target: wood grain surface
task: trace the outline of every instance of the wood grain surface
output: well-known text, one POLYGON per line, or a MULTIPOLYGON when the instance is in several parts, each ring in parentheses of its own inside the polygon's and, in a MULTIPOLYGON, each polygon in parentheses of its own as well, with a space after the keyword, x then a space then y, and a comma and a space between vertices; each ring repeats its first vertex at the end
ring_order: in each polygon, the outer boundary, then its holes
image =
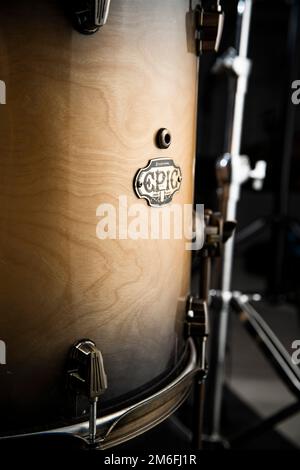
POLYGON ((19 0, 14 2, 0 2, 0 79, 6 82, 8 104, 0 106, 0 337, 7 344, 7 365, 0 365, 0 430, 55 423, 65 416, 64 370, 68 352, 73 343, 82 338, 94 340, 103 353, 109 385, 103 404, 145 387, 174 366, 183 347, 183 325, 186 297, 189 293, 190 255, 183 240, 99 240, 96 235, 96 210, 100 203, 117 204, 119 195, 127 195, 129 204, 139 202, 145 205, 149 213, 154 210, 137 198, 133 190, 134 174, 154 157, 170 157, 182 168, 183 179, 180 191, 174 197, 174 204, 192 203, 195 135, 196 93, 196 59, 192 45, 193 33, 189 20, 190 1, 181 0, 113 0, 107 24, 96 35, 84 36, 74 31, 58 1, 19 0), (163 126, 170 129, 173 140, 169 150, 159 150, 155 144, 156 131, 163 126))

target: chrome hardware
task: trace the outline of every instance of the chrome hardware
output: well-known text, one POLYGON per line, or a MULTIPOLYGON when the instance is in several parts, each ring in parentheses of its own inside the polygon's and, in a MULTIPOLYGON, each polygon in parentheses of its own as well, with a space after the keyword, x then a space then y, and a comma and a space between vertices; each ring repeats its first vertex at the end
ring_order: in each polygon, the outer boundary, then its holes
POLYGON ((107 379, 104 368, 103 358, 101 352, 96 347, 95 343, 89 340, 82 340, 72 347, 70 355, 70 368, 68 372, 68 384, 71 391, 84 396, 89 399, 90 407, 89 436, 89 440, 92 445, 96 442, 97 403, 100 396, 104 393, 107 388, 107 379))
POLYGON ((238 53, 233 47, 230 47, 222 56, 217 59, 212 69, 212 73, 219 74, 223 72, 229 72, 233 74, 237 77, 246 77, 247 79, 250 75, 252 67, 252 62, 249 58, 241 56, 238 53))
MULTIPOLYGON (((193 338, 204 338, 208 337, 209 333, 208 314, 207 304, 205 300, 195 297, 190 296, 188 300, 187 307, 186 327, 186 331, 187 335, 193 338)), ((203 364, 202 371, 205 367, 203 364)))
POLYGON ((240 155, 235 156, 234 161, 234 165, 232 165, 232 156, 229 154, 224 154, 217 162, 216 168, 217 172, 217 176, 220 187, 223 187, 230 184, 236 189, 236 197, 239 198, 241 186, 250 179, 252 182, 253 189, 258 191, 262 189, 266 175, 267 167, 267 163, 262 160, 257 161, 254 167, 252 169, 248 156, 240 155))
POLYGON ((202 53, 209 52, 218 51, 222 35, 224 22, 224 13, 218 1, 218 5, 209 9, 205 8, 199 6, 196 11, 196 28, 197 52, 200 56, 202 53))
POLYGON ((106 24, 109 12, 110 4, 110 0, 76 0, 72 6, 73 17, 76 29, 80 32, 84 34, 92 34, 98 31, 100 27, 104 26, 106 24))
POLYGON ((169 130, 164 128, 161 128, 158 132, 156 137, 156 141, 157 145, 160 149, 168 149, 171 143, 171 134, 169 130))
MULTIPOLYGON (((188 395, 193 378, 199 371, 197 360, 197 356, 194 342, 191 337, 187 342, 187 347, 184 355, 188 358, 184 369, 161 389, 130 405, 124 406, 118 410, 102 416, 96 420, 97 436, 96 443, 98 443, 102 450, 122 443, 139 435, 155 426, 167 418, 181 405, 188 395), (134 427, 126 432, 126 434, 115 433, 124 420, 138 416, 149 406, 156 406, 181 389, 183 389, 182 395, 178 403, 168 410, 162 412, 160 418, 134 429, 134 427)), ((89 434, 90 422, 85 421, 63 427, 34 432, 26 434, 10 435, 4 437, 0 436, 0 441, 21 438, 41 436, 49 436, 70 435, 79 438, 85 444, 90 444, 89 434)), ((74 347, 72 351, 76 352, 74 347)))
POLYGON ((185 325, 186 333, 189 337, 193 339, 195 343, 197 351, 197 359, 199 370, 195 377, 194 386, 193 429, 192 447, 196 450, 200 450, 202 448, 203 422, 203 409, 205 385, 205 381, 207 374, 206 346, 209 333, 208 312, 207 303, 206 299, 190 296, 187 302, 187 312, 185 325))

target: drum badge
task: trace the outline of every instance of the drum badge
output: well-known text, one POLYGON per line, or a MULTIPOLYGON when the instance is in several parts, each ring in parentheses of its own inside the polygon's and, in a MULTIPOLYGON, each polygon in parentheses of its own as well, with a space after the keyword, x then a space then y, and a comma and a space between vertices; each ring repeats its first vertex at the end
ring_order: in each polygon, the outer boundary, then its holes
POLYGON ((172 159, 159 158, 155 159, 151 159, 146 167, 139 170, 135 178, 134 185, 135 190, 138 197, 146 199, 149 205, 153 207, 161 207, 171 202, 174 195, 180 189, 182 178, 182 173, 180 167, 176 166, 172 159))

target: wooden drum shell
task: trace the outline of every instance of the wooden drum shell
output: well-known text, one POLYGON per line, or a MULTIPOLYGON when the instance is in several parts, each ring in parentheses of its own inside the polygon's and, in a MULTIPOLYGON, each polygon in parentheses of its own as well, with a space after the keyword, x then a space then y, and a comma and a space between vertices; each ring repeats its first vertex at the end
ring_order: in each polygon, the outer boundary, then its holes
MULTIPOLYGON (((181 167, 183 178, 180 191, 174 196, 174 204, 192 204, 193 193, 197 60, 193 47, 194 31, 189 19, 190 2, 183 0, 112 0, 107 24, 95 35, 85 36, 75 31, 57 1, 20 0, 12 3, 6 2, 0 5, 0 79, 6 82, 6 104, 0 107, 0 337, 7 345, 7 365, 0 365, 0 432, 52 425, 66 420, 65 365, 70 346, 82 338, 93 339, 103 354, 109 387, 102 400, 103 408, 147 388, 175 366, 184 348, 183 327, 189 285, 191 253, 185 249, 185 240, 99 240, 96 235, 96 208, 104 202, 118 206, 118 196, 126 195, 130 204, 147 202, 137 199, 133 189, 134 174, 152 158, 168 157, 181 167), (154 136, 162 126, 171 130, 172 144, 168 150, 157 149, 154 136)), ((146 207, 149 214, 156 208, 146 207)))

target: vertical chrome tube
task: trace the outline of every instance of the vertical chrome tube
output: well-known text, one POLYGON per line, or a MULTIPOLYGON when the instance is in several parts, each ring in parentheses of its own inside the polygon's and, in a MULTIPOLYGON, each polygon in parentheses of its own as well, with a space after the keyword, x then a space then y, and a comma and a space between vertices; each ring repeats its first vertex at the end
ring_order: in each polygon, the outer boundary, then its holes
MULTIPOLYGON (((215 322, 215 330, 213 334, 217 336, 213 346, 218 349, 213 352, 214 360, 210 365, 210 374, 212 383, 211 387, 212 398, 210 420, 209 427, 210 438, 214 441, 220 440, 220 431, 221 411, 224 381, 225 377, 225 361, 228 326, 229 311, 231 295, 231 290, 232 270, 234 250, 234 235, 225 244, 222 266, 221 295, 221 310, 215 314, 219 316, 215 322)), ((229 135, 231 135, 230 147, 229 152, 231 156, 231 178, 227 206, 227 212, 223 215, 229 220, 236 220, 237 205, 240 195, 240 181, 236 174, 237 170, 239 166, 237 161, 240 157, 245 101, 248 85, 249 72, 245 73, 241 72, 237 77, 233 118, 229 135)), ((238 12, 240 24, 239 49, 239 58, 247 59, 250 30, 253 2, 253 0, 240 0, 238 3, 238 12)))

